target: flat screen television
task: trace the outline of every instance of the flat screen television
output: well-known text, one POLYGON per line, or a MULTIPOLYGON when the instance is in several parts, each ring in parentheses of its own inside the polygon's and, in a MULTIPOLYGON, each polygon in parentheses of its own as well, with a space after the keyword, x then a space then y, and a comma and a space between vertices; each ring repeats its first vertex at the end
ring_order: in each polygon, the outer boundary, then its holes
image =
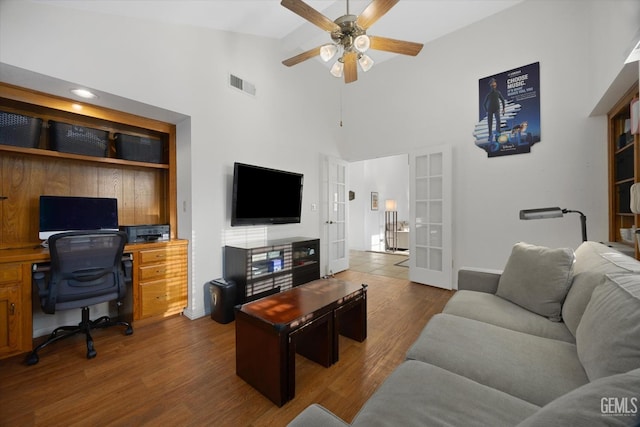
POLYGON ((301 217, 303 182, 303 174, 250 165, 236 162, 234 166, 231 226, 277 224, 300 223, 301 217))
POLYGON ((101 229, 108 230, 118 230, 118 220, 117 199, 111 198, 57 196, 41 195, 39 203, 39 236, 40 240, 46 240, 53 234, 70 231, 93 230, 101 229))

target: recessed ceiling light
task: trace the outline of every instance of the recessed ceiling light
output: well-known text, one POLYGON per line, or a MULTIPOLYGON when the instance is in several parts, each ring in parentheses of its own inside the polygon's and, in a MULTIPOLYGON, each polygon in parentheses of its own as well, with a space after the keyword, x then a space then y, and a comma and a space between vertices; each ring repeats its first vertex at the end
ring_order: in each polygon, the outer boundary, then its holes
POLYGON ((72 89, 71 92, 76 95, 83 98, 88 99, 93 99, 98 98, 98 96, 90 91, 85 89, 72 89))

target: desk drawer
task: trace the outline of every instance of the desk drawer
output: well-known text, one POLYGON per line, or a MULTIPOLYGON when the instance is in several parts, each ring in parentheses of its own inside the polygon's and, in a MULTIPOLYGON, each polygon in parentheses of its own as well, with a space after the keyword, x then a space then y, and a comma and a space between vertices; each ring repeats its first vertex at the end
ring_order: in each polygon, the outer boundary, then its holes
POLYGON ((140 285, 142 306, 142 310, 141 317, 144 318, 159 315, 167 316, 173 314, 181 312, 187 304, 187 300, 186 277, 179 277, 174 279, 158 280, 145 283, 140 285))
POLYGON ((143 283, 150 280, 169 278, 181 276, 186 276, 186 265, 182 263, 161 263, 161 264, 145 266, 139 268, 139 281, 143 283))
POLYGON ((166 263, 175 261, 178 262, 184 262, 186 254, 186 247, 165 247, 167 248, 162 248, 140 251, 140 266, 158 263, 166 263))
POLYGON ((21 282, 22 278, 22 266, 19 264, 8 264, 4 265, 0 264, 0 284, 21 282))

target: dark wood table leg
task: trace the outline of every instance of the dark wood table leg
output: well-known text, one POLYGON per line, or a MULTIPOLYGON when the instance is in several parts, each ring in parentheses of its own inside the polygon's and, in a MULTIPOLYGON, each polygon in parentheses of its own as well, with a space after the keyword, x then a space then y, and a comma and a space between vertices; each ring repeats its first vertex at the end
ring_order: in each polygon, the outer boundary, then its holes
POLYGON ((290 399, 289 378, 295 375, 295 364, 289 367, 287 334, 274 328, 239 311, 236 311, 236 374, 280 407, 290 399))
POLYGON ((339 360, 339 334, 362 343, 367 338, 367 315, 366 292, 366 288, 363 287, 363 291, 358 295, 344 304, 338 307, 334 311, 334 363, 339 360))

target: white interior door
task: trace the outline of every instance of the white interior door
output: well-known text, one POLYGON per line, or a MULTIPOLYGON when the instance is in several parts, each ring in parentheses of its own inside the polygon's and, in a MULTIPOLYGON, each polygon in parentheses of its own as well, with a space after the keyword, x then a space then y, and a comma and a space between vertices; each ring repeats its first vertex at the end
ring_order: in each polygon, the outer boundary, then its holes
POLYGON ((410 153, 410 280, 415 282, 439 287, 452 290, 452 241, 451 210, 452 188, 451 182, 452 170, 451 146, 438 146, 410 153))
POLYGON ((329 276, 349 268, 348 232, 347 227, 348 210, 347 189, 348 163, 335 158, 325 157, 323 161, 324 190, 325 198, 322 209, 324 214, 322 219, 326 245, 327 261, 325 271, 329 276))

